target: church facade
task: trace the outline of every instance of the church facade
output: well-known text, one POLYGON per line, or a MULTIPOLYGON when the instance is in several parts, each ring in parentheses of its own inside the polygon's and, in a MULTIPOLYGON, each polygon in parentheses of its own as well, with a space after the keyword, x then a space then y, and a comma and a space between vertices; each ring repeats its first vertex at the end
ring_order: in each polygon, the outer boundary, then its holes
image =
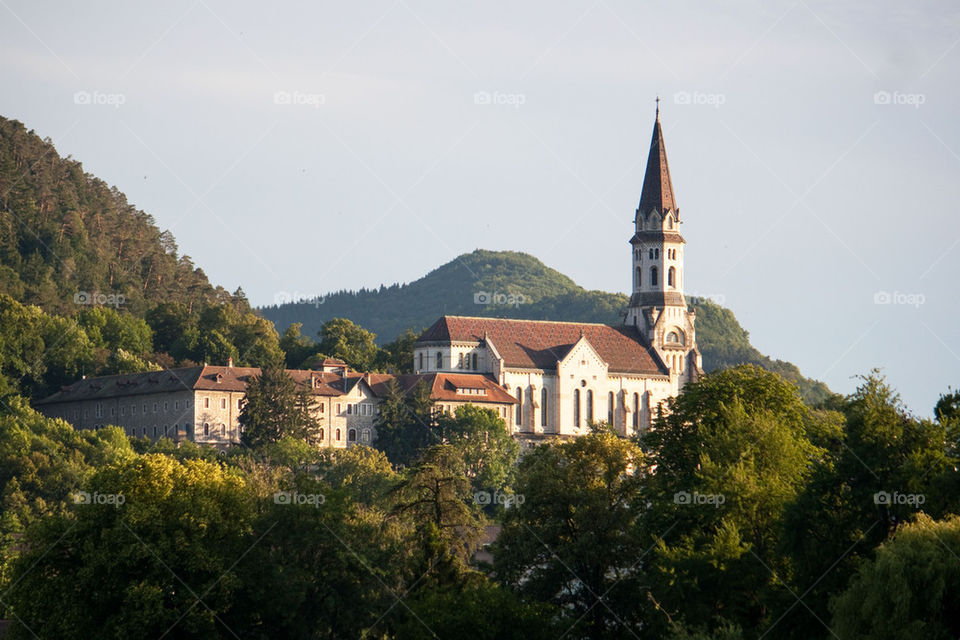
POLYGON ((443 316, 421 335, 414 347, 414 366, 417 373, 452 372, 489 376, 517 400, 507 425, 518 438, 530 440, 575 436, 588 432, 590 422, 606 421, 624 437, 649 428, 663 402, 700 376, 703 362, 696 344, 695 311, 688 307, 683 292, 685 242, 678 228, 681 221, 673 190, 658 111, 654 127, 639 204, 634 217, 634 233, 630 239, 632 287, 630 302, 622 326, 596 324, 454 316, 443 316))

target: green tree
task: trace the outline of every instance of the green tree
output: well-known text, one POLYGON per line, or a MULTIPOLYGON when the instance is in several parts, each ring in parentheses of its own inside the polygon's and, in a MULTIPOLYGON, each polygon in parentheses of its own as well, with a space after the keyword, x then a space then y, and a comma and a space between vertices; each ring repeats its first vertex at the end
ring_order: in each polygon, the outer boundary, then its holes
POLYGON ((960 517, 953 516, 941 522, 920 513, 913 522, 901 526, 893 537, 878 548, 875 558, 862 561, 847 589, 837 596, 832 603, 832 628, 839 637, 852 640, 910 640, 917 638, 944 640, 960 636, 960 563, 956 560, 960 552, 960 517))
MULTIPOLYGON (((804 602, 820 618, 828 620, 828 600, 844 588, 861 559, 871 556, 876 546, 920 508, 916 501, 886 504, 878 497, 884 494, 923 495, 922 509, 935 518, 958 511, 956 460, 947 454, 945 425, 914 418, 903 407, 896 393, 876 371, 863 378, 859 388, 841 404, 846 422, 842 437, 816 465, 810 480, 785 514, 783 553, 791 561, 794 591, 805 593, 804 602)), ((813 617, 797 606, 781 623, 780 632, 800 627, 813 617)))
POLYGON ((279 339, 279 347, 284 353, 285 361, 287 367, 292 369, 301 368, 306 360, 311 356, 316 353, 317 345, 309 337, 301 335, 302 323, 297 322, 290 325, 279 339))
POLYGON ((769 623, 770 612, 779 608, 786 592, 780 583, 788 568, 780 555, 783 512, 803 489, 814 464, 827 453, 811 441, 811 432, 821 439, 829 429, 822 416, 813 414, 803 403, 795 387, 776 374, 748 365, 713 373, 684 388, 642 440, 657 471, 644 488, 643 498, 650 506, 644 518, 645 546, 654 545, 648 564, 652 596, 661 614, 650 621, 665 633, 672 622, 718 629, 733 623, 752 630, 769 623))
POLYGON ((394 465, 405 466, 413 463, 424 448, 432 444, 440 444, 441 438, 435 431, 433 410, 429 389, 422 380, 407 392, 393 379, 388 383, 388 389, 381 405, 376 425, 377 433, 376 447, 385 453, 394 465))
POLYGON ((14 561, 11 579, 15 587, 4 598, 14 616, 23 623, 10 628, 14 638, 160 637, 169 632, 177 637, 206 638, 224 635, 221 619, 230 612, 239 586, 235 565, 250 545, 249 535, 253 514, 252 503, 241 479, 216 465, 198 461, 178 462, 164 455, 148 455, 98 470, 83 486, 90 500, 73 506, 69 513, 51 516, 27 530, 23 554, 14 561))
POLYGON ((475 506, 463 459, 459 452, 451 445, 435 445, 424 450, 416 464, 405 471, 403 479, 395 490, 396 498, 394 513, 408 520, 413 527, 418 561, 414 573, 423 577, 420 583, 423 587, 434 586, 444 587, 457 584, 468 570, 471 557, 478 547, 484 521, 482 514, 475 506))
POLYGON ((495 411, 467 403, 457 408, 454 415, 443 414, 437 418, 437 430, 445 442, 450 444, 459 450, 466 466, 466 471, 474 492, 483 491, 493 492, 501 490, 510 483, 520 451, 519 444, 508 432, 504 421, 495 411))
POLYGON ((379 350, 375 342, 376 335, 346 319, 342 318, 334 318, 324 324, 319 334, 321 339, 319 346, 319 352, 327 356, 342 359, 353 369, 359 371, 369 371, 373 369, 379 350))
POLYGON ((319 426, 312 409, 312 400, 309 390, 300 387, 278 363, 263 368, 260 375, 249 381, 246 389, 245 402, 238 419, 241 426, 243 443, 252 448, 258 448, 269 443, 276 443, 286 436, 311 442, 316 440, 319 426))
POLYGON ((522 596, 553 605, 566 616, 563 626, 574 637, 623 637, 642 632, 644 599, 640 569, 644 551, 638 535, 638 519, 642 512, 642 502, 638 498, 641 485, 645 481, 643 453, 636 444, 605 432, 595 432, 568 442, 545 444, 526 453, 520 461, 516 485, 516 507, 507 509, 502 530, 493 548, 496 577, 522 596))
POLYGON ((384 345, 379 351, 374 365, 378 370, 399 375, 413 373, 414 367, 414 346, 420 334, 407 329, 393 341, 384 345))

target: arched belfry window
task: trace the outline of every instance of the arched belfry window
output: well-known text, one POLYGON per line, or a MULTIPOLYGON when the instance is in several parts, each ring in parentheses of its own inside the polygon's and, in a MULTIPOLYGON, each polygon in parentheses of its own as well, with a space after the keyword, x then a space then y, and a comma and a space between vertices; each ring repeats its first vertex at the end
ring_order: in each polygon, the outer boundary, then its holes
POLYGON ((643 285, 642 284, 642 271, 640 266, 636 267, 636 285, 638 288, 643 285))
POLYGON ((436 369, 438 370, 442 369, 443 361, 443 357, 442 352, 437 352, 436 355, 436 369))
POLYGON ((672 216, 668 216, 666 220, 666 225, 667 229, 673 229, 673 221, 672 216))
POLYGON ((651 286, 658 286, 658 270, 656 266, 652 266, 650 272, 650 282, 651 286))
POLYGON ((675 268, 671 266, 668 271, 668 285, 671 287, 676 287, 676 272, 675 268))

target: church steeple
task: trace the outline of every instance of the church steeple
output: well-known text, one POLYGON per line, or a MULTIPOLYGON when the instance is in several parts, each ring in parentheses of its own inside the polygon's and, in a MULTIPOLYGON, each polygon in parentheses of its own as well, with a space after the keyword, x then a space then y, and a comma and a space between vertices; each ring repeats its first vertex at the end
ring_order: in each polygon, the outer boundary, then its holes
POLYGON ((635 216, 635 232, 630 241, 632 248, 632 273, 633 289, 624 323, 633 326, 645 337, 680 384, 695 379, 701 368, 700 354, 696 346, 694 325, 695 312, 688 308, 683 292, 685 242, 679 231, 679 213, 675 200, 659 115, 659 100, 639 204, 635 216))
POLYGON ((659 101, 658 101, 656 117, 649 151, 646 170, 638 209, 645 216, 655 209, 662 215, 667 211, 676 209, 676 205, 665 147, 663 134, 659 116, 659 101))

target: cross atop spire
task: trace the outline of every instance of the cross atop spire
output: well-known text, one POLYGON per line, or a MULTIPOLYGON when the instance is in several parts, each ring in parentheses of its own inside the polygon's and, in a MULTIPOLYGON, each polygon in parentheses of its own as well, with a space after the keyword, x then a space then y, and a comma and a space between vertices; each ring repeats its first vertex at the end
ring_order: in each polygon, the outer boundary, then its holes
POLYGON ((652 209, 657 209, 662 213, 666 211, 677 209, 669 169, 662 130, 659 118, 659 104, 660 100, 658 95, 656 118, 653 131, 640 201, 639 210, 645 215, 652 209))

